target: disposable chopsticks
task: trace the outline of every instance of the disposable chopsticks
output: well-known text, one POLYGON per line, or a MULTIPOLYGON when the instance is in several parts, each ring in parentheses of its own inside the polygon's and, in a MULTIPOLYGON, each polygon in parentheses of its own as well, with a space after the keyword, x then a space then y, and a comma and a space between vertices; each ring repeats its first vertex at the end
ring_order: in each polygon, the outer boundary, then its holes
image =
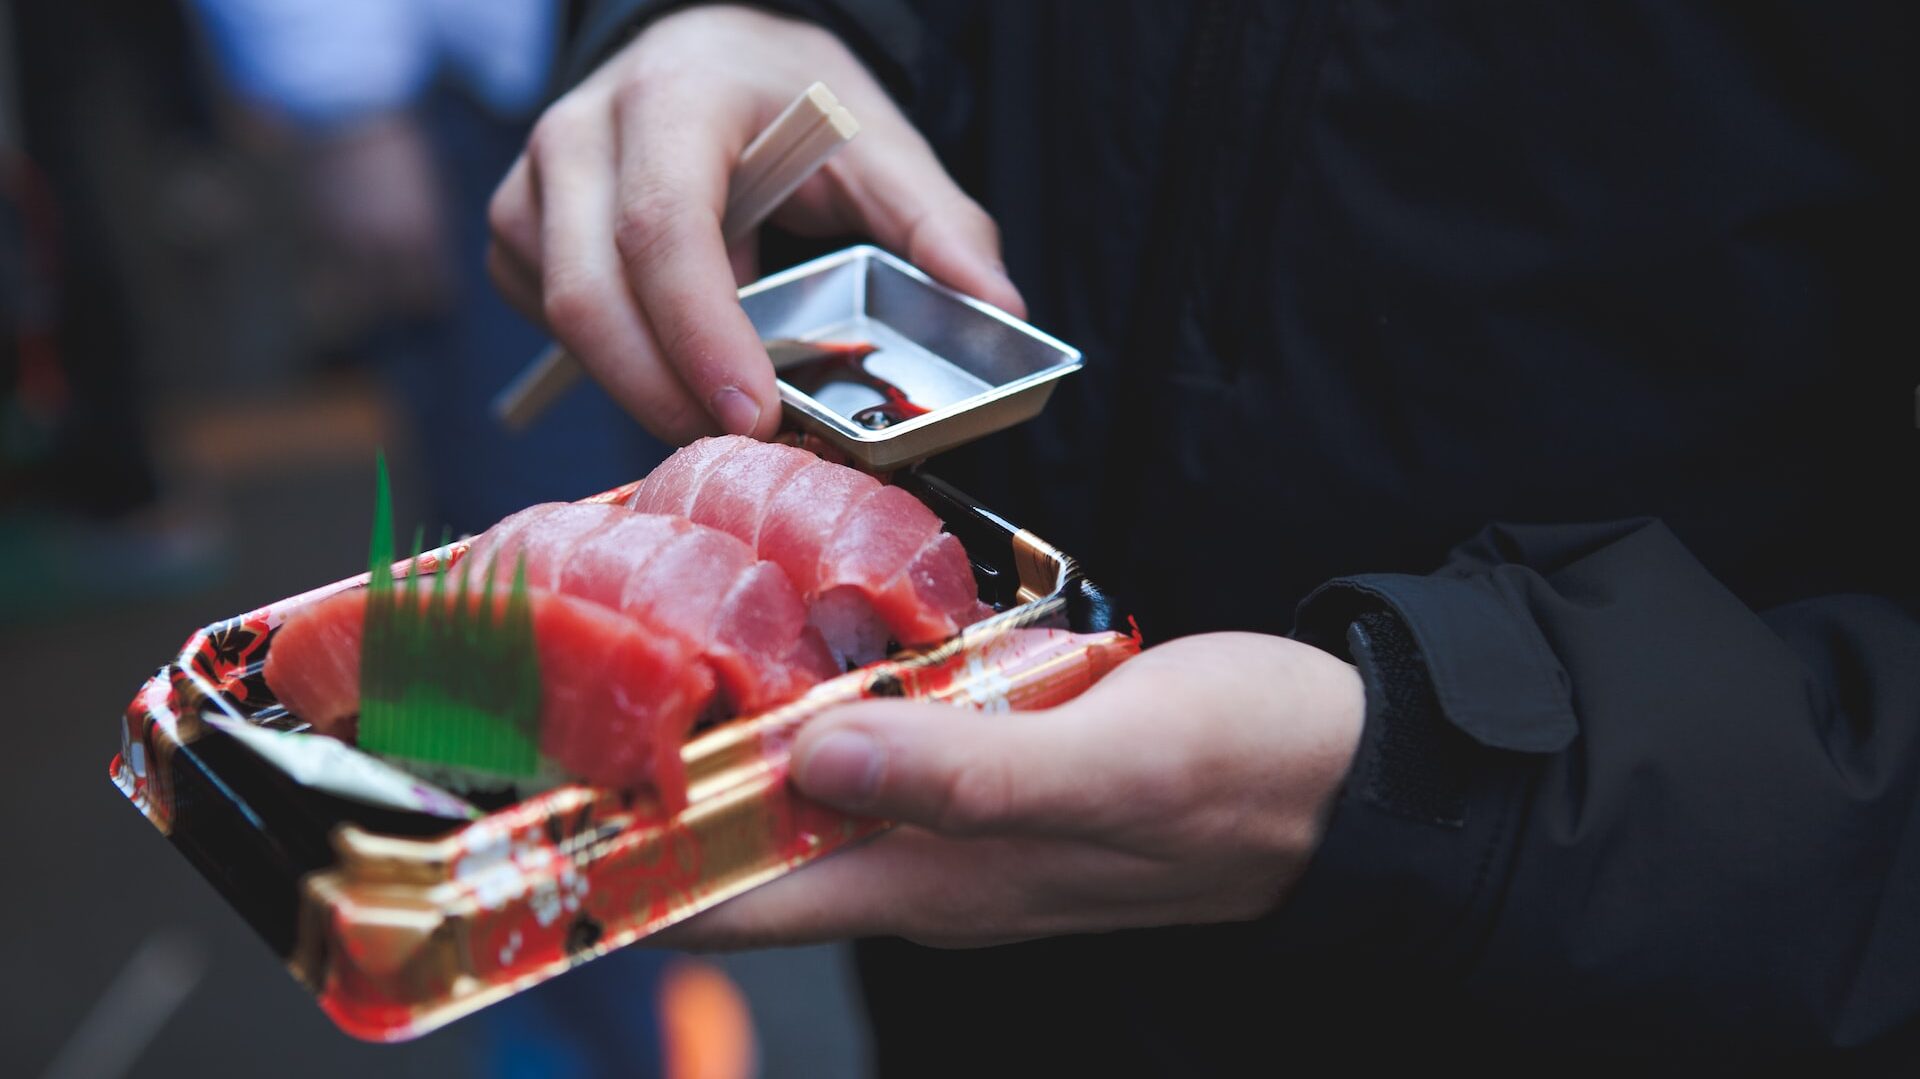
POLYGON ((744 150, 734 178, 722 224, 723 233, 729 245, 747 234, 775 211, 794 191, 859 130, 856 122, 823 83, 815 83, 800 95, 744 150))

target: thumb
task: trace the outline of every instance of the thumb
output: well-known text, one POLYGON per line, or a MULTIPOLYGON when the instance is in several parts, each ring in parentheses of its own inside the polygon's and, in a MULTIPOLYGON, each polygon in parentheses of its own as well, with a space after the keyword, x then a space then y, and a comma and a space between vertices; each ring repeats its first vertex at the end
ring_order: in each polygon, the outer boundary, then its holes
POLYGON ((948 835, 1075 832, 1090 821, 1099 772, 1086 758, 1094 746, 1076 743, 1072 726, 1054 711, 985 715, 942 703, 868 702, 837 710, 807 723, 794 744, 792 777, 802 794, 844 811, 918 825, 948 835))

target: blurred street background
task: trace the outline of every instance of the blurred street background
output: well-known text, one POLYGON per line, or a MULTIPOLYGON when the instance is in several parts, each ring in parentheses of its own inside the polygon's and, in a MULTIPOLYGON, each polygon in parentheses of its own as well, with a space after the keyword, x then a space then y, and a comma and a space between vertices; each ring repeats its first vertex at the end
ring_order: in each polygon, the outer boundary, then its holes
POLYGON ((0 903, 0 1071, 8 1075, 662 1075, 667 1042, 696 1043, 716 1075, 835 1076, 862 1072, 868 1050, 844 953, 828 947, 690 961, 632 949, 412 1044, 375 1048, 339 1035, 266 947, 107 781, 118 716, 136 689, 200 625, 353 573, 364 564, 376 448, 393 465, 399 534, 474 531, 532 501, 583 496, 643 474, 664 451, 592 389, 578 390, 523 439, 497 432, 484 403, 545 341, 494 296, 482 270, 485 201, 537 112, 567 17, 558 0, 8 0, 0 9, 0 673, 12 735, 0 795, 10 833, 0 903))

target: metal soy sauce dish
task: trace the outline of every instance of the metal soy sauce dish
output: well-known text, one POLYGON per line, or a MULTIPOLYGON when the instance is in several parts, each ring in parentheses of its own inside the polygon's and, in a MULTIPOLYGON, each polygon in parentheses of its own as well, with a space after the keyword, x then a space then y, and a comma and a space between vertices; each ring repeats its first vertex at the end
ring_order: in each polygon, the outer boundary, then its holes
POLYGON ((1083 366, 1080 352, 1001 310, 938 284, 913 266, 875 247, 864 245, 843 250, 760 280, 740 291, 741 304, 768 346, 784 407, 793 424, 827 440, 872 471, 890 471, 1032 418, 1042 410, 1059 378, 1083 366))

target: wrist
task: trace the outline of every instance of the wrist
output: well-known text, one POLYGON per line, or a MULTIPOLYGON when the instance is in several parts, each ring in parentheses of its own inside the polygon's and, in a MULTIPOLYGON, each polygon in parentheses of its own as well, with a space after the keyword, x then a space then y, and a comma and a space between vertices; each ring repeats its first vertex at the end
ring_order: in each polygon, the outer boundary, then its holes
POLYGON ((1357 665, 1325 652, 1325 662, 1317 664, 1317 687, 1311 698, 1320 736, 1312 755, 1307 787, 1315 793, 1315 811, 1311 842, 1316 847, 1324 832, 1325 824, 1360 755, 1367 724, 1371 690, 1357 665))
POLYGON ((1460 963, 1494 913, 1499 887, 1512 858, 1512 839, 1538 760, 1531 755, 1484 746, 1459 728, 1443 707, 1418 636, 1392 606, 1357 604, 1329 616, 1326 608, 1310 611, 1303 636, 1333 649, 1344 645, 1365 687, 1364 724, 1348 774, 1335 796, 1318 846, 1284 905, 1276 913, 1276 943, 1284 952, 1337 957, 1359 968, 1376 967, 1410 978, 1460 963))
POLYGON ((1470 742, 1446 721, 1416 642, 1402 621, 1389 611, 1362 613, 1350 624, 1346 638, 1368 698, 1363 730, 1349 782, 1353 795, 1390 812, 1438 825, 1458 828, 1464 819, 1471 767, 1470 742))

